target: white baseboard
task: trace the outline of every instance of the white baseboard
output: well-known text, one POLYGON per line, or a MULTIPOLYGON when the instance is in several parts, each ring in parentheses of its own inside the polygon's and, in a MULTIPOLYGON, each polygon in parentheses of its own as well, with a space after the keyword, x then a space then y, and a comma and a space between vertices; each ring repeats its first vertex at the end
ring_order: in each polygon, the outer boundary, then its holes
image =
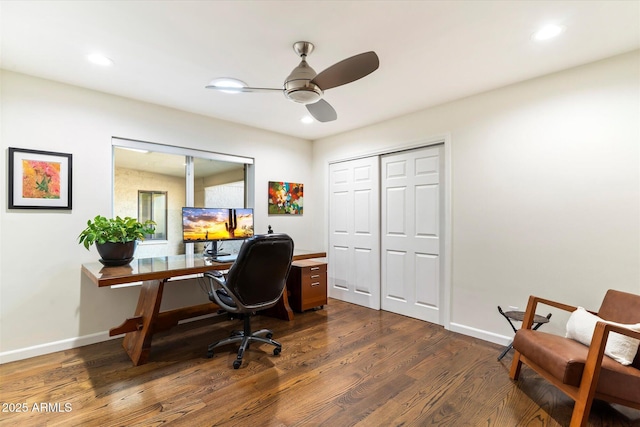
MULTIPOLYGON (((2 364, 47 354, 58 352, 106 341, 113 339, 122 339, 124 335, 118 335, 111 338, 108 331, 104 331, 80 337, 76 337, 14 350, 4 352, 0 352, 0 364, 2 364)), ((178 323, 181 324, 199 320, 214 316, 216 314, 209 314, 179 321, 178 323)))
POLYGON ((506 336, 497 334, 483 330, 478 329, 464 325, 455 323, 450 323, 450 327, 449 330, 465 335, 484 340, 490 342, 506 346, 512 341, 513 337, 506 336))
POLYGON ((0 353, 0 364, 21 360, 46 354, 67 350, 113 339, 119 337, 110 337, 108 331, 104 331, 80 337, 76 337, 48 343, 41 344, 29 347, 3 352, 0 353))

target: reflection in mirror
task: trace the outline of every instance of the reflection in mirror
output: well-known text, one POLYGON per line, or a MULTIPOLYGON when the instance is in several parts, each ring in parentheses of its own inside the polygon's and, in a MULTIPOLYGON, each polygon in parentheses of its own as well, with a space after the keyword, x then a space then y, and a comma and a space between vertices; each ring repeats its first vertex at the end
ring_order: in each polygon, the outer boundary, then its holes
POLYGON ((138 190, 138 220, 141 222, 151 221, 155 222, 155 233, 145 235, 145 240, 167 240, 167 191, 156 191, 138 190))
MULTIPOLYGON (((194 174, 195 178, 194 189, 194 206, 199 207, 228 208, 246 208, 245 199, 244 165, 217 161, 209 159, 194 158, 194 174)), ((237 253, 243 241, 227 241, 223 244, 219 244, 217 249, 229 253, 237 253)), ((194 253, 202 253, 205 249, 205 244, 195 244, 194 253)))
MULTIPOLYGON (((188 206, 187 196, 189 187, 193 189, 193 206, 219 206, 226 207, 231 202, 226 196, 214 195, 218 190, 210 190, 227 186, 235 188, 237 193, 231 207, 245 207, 245 188, 244 171, 245 165, 241 163, 199 158, 193 158, 194 169, 192 174, 194 182, 188 183, 186 179, 185 167, 188 157, 180 154, 171 154, 114 146, 114 215, 139 218, 139 192, 147 192, 164 194, 166 206, 166 238, 156 234, 155 239, 147 240, 138 246, 136 257, 140 258, 181 254, 185 253, 185 245, 182 240, 182 222, 181 210, 183 206, 188 206)), ((194 253, 202 253, 203 245, 194 247, 194 253)), ((222 192, 233 191, 228 188, 222 192)))

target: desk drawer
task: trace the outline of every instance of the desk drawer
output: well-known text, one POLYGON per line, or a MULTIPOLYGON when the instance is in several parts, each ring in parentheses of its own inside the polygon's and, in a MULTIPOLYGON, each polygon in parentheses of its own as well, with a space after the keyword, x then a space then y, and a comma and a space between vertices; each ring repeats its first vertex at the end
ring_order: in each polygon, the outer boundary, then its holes
POLYGON ((293 262, 287 285, 290 295, 289 302, 292 308, 297 311, 304 311, 312 308, 324 306, 327 302, 327 267, 325 263, 315 261, 293 262))

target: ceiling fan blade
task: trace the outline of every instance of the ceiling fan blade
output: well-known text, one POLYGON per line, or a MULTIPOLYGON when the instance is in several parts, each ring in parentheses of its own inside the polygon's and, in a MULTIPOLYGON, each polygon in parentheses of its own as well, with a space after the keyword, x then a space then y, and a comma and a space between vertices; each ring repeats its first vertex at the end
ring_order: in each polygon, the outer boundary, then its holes
POLYGON ((333 107, 329 103, 322 99, 321 99, 315 103, 310 104, 306 104, 306 108, 313 117, 320 122, 327 122, 331 121, 336 120, 337 114, 333 107))
POLYGON ((278 92, 282 93, 284 89, 270 88, 265 88, 243 87, 227 87, 211 85, 207 85, 205 88, 224 92, 229 93, 233 93, 256 92, 278 92))
POLYGON ((366 76, 376 70, 379 66, 379 59, 375 52, 371 51, 350 57, 331 66, 318 74, 310 81, 320 87, 323 91, 332 88, 352 82, 366 76))

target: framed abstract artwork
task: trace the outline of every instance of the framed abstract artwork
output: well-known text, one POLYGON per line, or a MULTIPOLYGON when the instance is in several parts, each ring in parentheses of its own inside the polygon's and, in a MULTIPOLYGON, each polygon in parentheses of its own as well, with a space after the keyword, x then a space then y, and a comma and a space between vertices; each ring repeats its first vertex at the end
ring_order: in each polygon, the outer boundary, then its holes
POLYGON ((15 148, 10 147, 8 152, 9 156, 8 163, 8 209, 72 209, 72 154, 59 153, 15 148))
POLYGON ((303 197, 304 193, 303 188, 303 184, 299 183, 276 182, 269 181, 269 191, 268 214, 273 215, 287 214, 294 215, 303 215, 303 197))

